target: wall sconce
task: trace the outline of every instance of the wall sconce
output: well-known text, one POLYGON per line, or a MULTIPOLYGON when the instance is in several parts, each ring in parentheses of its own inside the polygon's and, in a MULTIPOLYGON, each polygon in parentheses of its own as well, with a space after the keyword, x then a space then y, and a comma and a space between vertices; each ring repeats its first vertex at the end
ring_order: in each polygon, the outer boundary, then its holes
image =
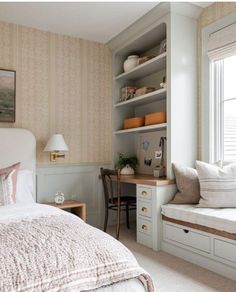
POLYGON ((69 151, 68 146, 67 146, 63 137, 63 135, 59 134, 55 134, 51 136, 47 143, 47 144, 44 149, 45 152, 50 152, 50 161, 52 162, 56 162, 57 158, 65 158, 65 154, 58 153, 61 151, 69 151))

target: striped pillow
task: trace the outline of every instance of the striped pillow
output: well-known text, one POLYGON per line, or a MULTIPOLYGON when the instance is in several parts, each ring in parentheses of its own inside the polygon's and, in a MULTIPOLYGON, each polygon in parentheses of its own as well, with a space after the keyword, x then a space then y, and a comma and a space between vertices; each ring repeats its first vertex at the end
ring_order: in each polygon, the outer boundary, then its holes
POLYGON ((0 169, 0 206, 3 205, 5 205, 14 204, 16 200, 15 196, 16 194, 16 190, 17 176, 20 164, 21 163, 17 163, 9 167, 2 169, 0 169))
POLYGON ((222 208, 236 208, 236 163, 228 165, 222 168, 215 165, 211 165, 197 160, 196 164, 200 185, 200 192, 201 198, 197 207, 222 208))

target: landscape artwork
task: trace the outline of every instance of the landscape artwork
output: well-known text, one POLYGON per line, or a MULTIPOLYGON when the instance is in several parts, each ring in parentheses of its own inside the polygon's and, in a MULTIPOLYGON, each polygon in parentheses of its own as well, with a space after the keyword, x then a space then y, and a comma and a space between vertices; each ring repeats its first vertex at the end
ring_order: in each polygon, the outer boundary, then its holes
POLYGON ((15 71, 7 70, 0 69, 0 122, 15 122, 15 95, 16 73, 15 71))

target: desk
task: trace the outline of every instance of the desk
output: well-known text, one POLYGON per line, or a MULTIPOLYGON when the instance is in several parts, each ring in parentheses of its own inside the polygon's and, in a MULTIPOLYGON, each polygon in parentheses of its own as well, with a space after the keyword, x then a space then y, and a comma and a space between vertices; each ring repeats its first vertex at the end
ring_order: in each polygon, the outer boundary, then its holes
MULTIPOLYGON (((176 191, 175 180, 173 179, 156 178, 151 175, 135 174, 137 175, 121 175, 120 179, 121 183, 136 184, 137 208, 137 242, 151 248, 155 250, 161 250, 162 234, 162 225, 161 206, 168 203, 173 197, 176 191)), ((117 181, 117 176, 111 176, 112 181, 117 181)))

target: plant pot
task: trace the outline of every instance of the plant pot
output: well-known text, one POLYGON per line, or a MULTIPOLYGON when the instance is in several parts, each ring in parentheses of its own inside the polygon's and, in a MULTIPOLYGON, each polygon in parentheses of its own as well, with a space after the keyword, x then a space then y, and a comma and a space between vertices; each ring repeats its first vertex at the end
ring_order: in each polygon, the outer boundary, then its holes
POLYGON ((126 166, 121 169, 121 175, 134 175, 134 169, 131 167, 130 166, 128 163, 126 166))

